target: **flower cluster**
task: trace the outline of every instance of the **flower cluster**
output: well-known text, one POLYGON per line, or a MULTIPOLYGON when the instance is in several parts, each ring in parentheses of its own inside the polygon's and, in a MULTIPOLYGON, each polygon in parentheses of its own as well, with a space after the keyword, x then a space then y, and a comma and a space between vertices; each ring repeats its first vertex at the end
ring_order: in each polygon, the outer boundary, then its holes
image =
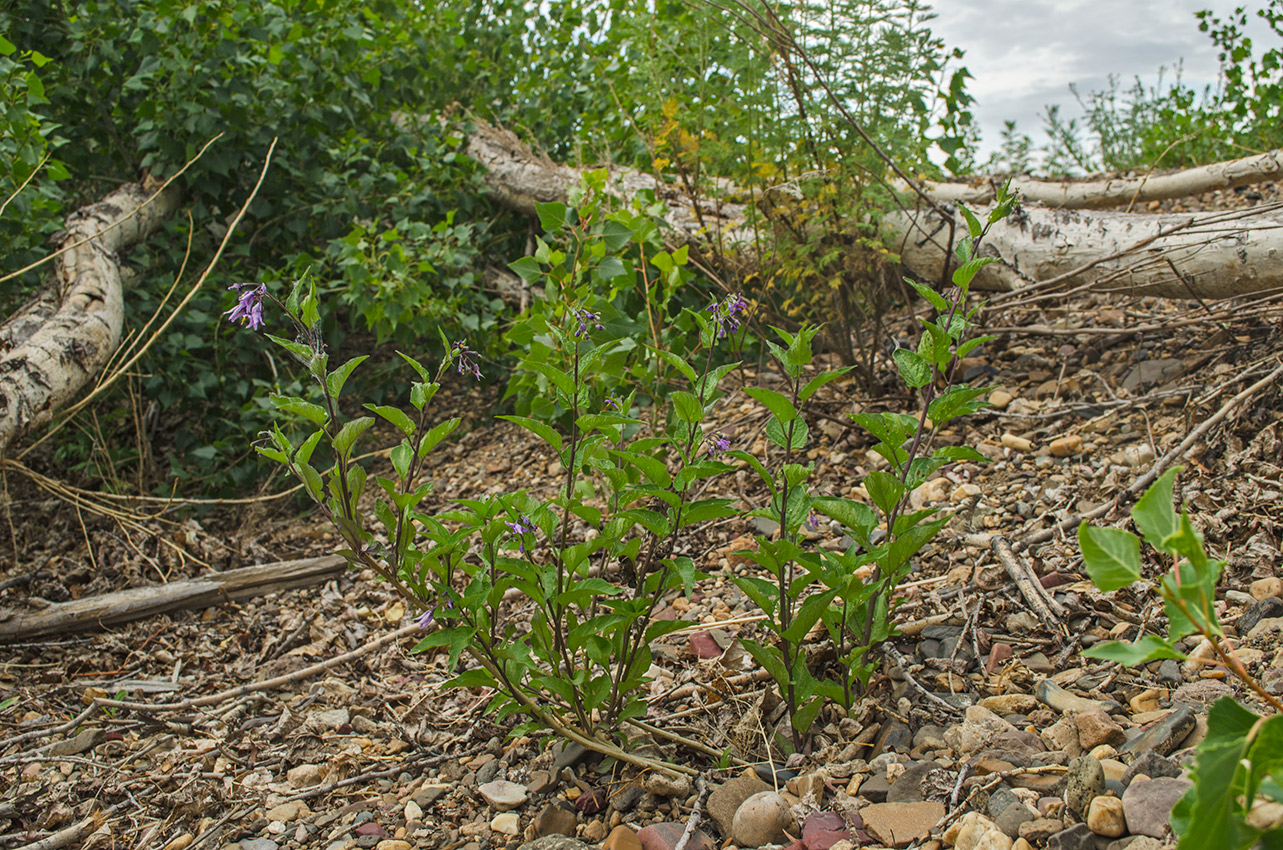
POLYGON ((523 514, 518 517, 515 521, 505 521, 504 523, 517 538, 520 553, 525 555, 524 535, 535 531, 532 521, 528 517, 523 514))
POLYGON ((708 441, 707 455, 710 459, 715 458, 724 453, 730 449, 730 440, 720 431, 714 434, 708 441))
POLYGON ((740 292, 728 296, 724 301, 713 302, 706 308, 717 330, 717 337, 724 337, 737 331, 743 320, 742 313, 746 311, 748 303, 740 292))
POLYGON ((476 360, 478 353, 468 347, 466 343, 460 341, 453 343, 449 356, 456 365, 459 374, 469 374, 479 381, 483 377, 476 360))
POLYGON ((585 309, 573 308, 571 310, 572 317, 580 323, 574 333, 574 337, 587 337, 590 325, 598 330, 604 330, 604 326, 600 321, 600 314, 589 311, 585 309))
POLYGON ((232 322, 244 321, 251 330, 256 330, 265 324, 262 301, 267 295, 266 283, 238 283, 230 285, 227 289, 241 293, 235 306, 224 313, 232 322))

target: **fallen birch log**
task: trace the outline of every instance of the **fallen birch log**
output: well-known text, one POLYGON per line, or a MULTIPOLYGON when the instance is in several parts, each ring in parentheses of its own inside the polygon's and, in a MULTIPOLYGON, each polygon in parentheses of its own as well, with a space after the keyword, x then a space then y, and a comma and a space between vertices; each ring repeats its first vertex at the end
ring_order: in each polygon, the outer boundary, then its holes
MULTIPOLYGON (((1283 178, 1283 149, 1276 149, 1265 153, 1229 161, 1164 173, 1123 178, 1117 177, 1098 180, 1064 181, 1037 180, 1025 175, 1012 178, 1012 188, 1018 190, 1025 202, 1061 209, 1103 208, 1196 196, 1210 191, 1252 185, 1283 178)), ((925 187, 932 197, 941 202, 971 205, 989 205, 994 201, 996 190, 1003 181, 993 178, 984 178, 972 182, 958 183, 928 182, 925 187)))
MULTIPOLYGON (((984 254, 1001 259, 982 269, 973 286, 998 292, 1038 288, 1051 282, 1061 289, 1080 287, 1094 291, 1216 300, 1283 288, 1283 211, 1278 204, 1225 212, 1172 215, 1057 209, 1029 205, 994 227, 986 238, 984 254)), ((582 172, 537 155, 511 133, 479 122, 468 138, 467 153, 488 168, 486 183, 497 201, 515 211, 534 216, 537 202, 566 201, 582 172)), ((712 200, 697 210, 678 188, 631 169, 611 168, 611 191, 625 201, 644 188, 652 191, 666 205, 665 219, 675 237, 693 245, 719 244, 725 252, 737 251, 750 263, 753 240, 746 224, 747 212, 731 187, 718 187, 726 200, 712 200)), ((938 281, 949 246, 950 221, 938 211, 922 209, 889 213, 884 220, 884 237, 914 277, 923 281, 938 281)), ((954 234, 966 234, 965 222, 955 213, 954 234)), ((1261 159, 1254 173, 1271 175, 1261 159)), ((1227 173, 1235 163, 1222 163, 1227 173)))
POLYGON ((0 438, 0 454, 13 440, 44 424, 88 382, 97 376, 120 344, 124 319, 124 300, 118 252, 148 236, 177 208, 179 192, 168 188, 148 204, 149 193, 139 184, 131 184, 116 190, 97 203, 82 208, 67 218, 67 231, 54 262, 54 280, 31 301, 0 326, 0 438))
POLYGON ((39 611, 17 611, 13 609, 0 609, 0 643, 36 639, 62 633, 95 630, 170 612, 204 608, 231 601, 320 583, 341 575, 347 567, 347 559, 337 555, 326 556, 252 566, 165 584, 124 590, 68 602, 55 603, 39 611))

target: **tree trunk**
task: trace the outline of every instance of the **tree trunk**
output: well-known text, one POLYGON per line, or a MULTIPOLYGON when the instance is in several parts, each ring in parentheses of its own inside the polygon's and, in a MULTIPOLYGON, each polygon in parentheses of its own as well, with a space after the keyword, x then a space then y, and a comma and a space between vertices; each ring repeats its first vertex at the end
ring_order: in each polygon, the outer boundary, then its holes
MULTIPOLYGON (((1043 181, 1020 175, 1012 180, 1012 188, 1019 190, 1024 202, 1065 209, 1102 208, 1124 206, 1192 196, 1218 189, 1226 189, 1265 182, 1283 177, 1283 149, 1276 149, 1259 155, 1172 172, 1135 177, 1080 181, 1043 181)), ((929 183, 926 188, 933 198, 942 202, 986 205, 993 202, 996 188, 1004 181, 996 178, 984 178, 969 183, 929 183)))
MULTIPOLYGON (((985 290, 1008 291, 1055 281, 1056 285, 1180 298, 1230 298, 1283 287, 1283 213, 1279 204, 1229 212, 1168 215, 1057 209, 1029 205, 994 227, 986 238, 984 253, 1002 260, 985 267, 972 285, 985 290)), ((534 215, 536 202, 566 201, 581 172, 537 155, 510 133, 481 123, 468 138, 467 153, 488 168, 486 182, 497 200, 514 211, 534 215)), ((753 244, 743 204, 724 202, 696 210, 683 193, 651 176, 627 169, 611 168, 611 192, 627 200, 640 189, 651 189, 667 208, 666 220, 677 238, 696 245, 717 244, 720 250, 746 249, 753 244)), ((924 281, 938 281, 949 246, 949 222, 930 210, 891 213, 884 219, 885 235, 912 274, 924 281)), ((1238 185, 1274 176, 1283 160, 1283 153, 1274 153, 1150 179, 1164 192, 1204 191, 1212 178, 1223 181, 1214 185, 1238 185)), ((943 201, 959 200, 953 184, 942 184, 943 201)), ((953 226, 956 235, 966 234, 965 221, 958 215, 953 226)))
POLYGON ((142 205, 150 194, 137 184, 124 187, 71 215, 60 248, 67 248, 54 261, 54 281, 0 328, 0 454, 16 439, 49 421, 54 413, 100 372, 120 343, 123 321, 123 294, 117 252, 143 239, 177 208, 178 190, 168 190, 146 207, 142 205))

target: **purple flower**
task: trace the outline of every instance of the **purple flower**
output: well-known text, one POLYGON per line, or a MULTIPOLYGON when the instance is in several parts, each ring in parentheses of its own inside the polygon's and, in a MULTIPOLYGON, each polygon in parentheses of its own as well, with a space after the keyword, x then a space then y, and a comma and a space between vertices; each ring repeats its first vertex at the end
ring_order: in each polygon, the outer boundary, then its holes
POLYGON ((820 523, 820 518, 816 511, 813 508, 809 513, 806 522, 807 527, 813 532, 818 530, 820 523))
POLYGON ((708 444, 707 455, 711 459, 716 457, 730 449, 730 440, 720 431, 707 440, 708 444))
POLYGON ((264 325, 262 301, 267 295, 266 283, 240 283, 230 285, 227 289, 241 293, 235 306, 224 313, 233 322, 244 320, 251 330, 256 330, 264 325))
POLYGON ((426 610, 415 619, 420 629, 426 629, 433 621, 436 610, 435 607, 426 610))
POLYGON ((535 531, 532 521, 528 517, 523 514, 518 517, 515 521, 505 521, 504 523, 518 539, 520 553, 525 555, 524 538, 524 534, 530 533, 535 531))
POLYGON ((711 318, 717 330, 717 337, 724 337, 737 331, 743 320, 740 314, 747 310, 748 304, 741 293, 735 293, 727 297, 724 301, 714 302, 705 309, 712 314, 711 318))
POLYGON ((584 337, 588 335, 589 324, 599 330, 604 330, 604 326, 599 321, 601 315, 589 311, 585 309, 573 308, 571 310, 572 317, 579 322, 578 327, 574 333, 574 337, 584 337))
POLYGON ((475 358, 479 355, 468 347, 466 343, 460 341, 453 343, 449 356, 456 363, 458 374, 469 374, 479 381, 482 375, 475 358))
POLYGON ((621 401, 614 395, 606 397, 604 403, 606 408, 615 410, 617 412, 622 412, 621 401))

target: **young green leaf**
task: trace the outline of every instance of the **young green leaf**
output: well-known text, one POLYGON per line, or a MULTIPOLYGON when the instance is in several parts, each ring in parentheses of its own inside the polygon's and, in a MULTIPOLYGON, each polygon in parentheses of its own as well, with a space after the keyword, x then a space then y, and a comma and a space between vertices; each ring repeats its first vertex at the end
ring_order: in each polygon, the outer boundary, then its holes
POLYGON ((1103 591, 1113 591, 1132 584, 1140 578, 1140 562, 1139 538, 1125 530, 1092 526, 1084 523, 1078 528, 1078 537, 1087 573, 1093 582, 1103 591))

